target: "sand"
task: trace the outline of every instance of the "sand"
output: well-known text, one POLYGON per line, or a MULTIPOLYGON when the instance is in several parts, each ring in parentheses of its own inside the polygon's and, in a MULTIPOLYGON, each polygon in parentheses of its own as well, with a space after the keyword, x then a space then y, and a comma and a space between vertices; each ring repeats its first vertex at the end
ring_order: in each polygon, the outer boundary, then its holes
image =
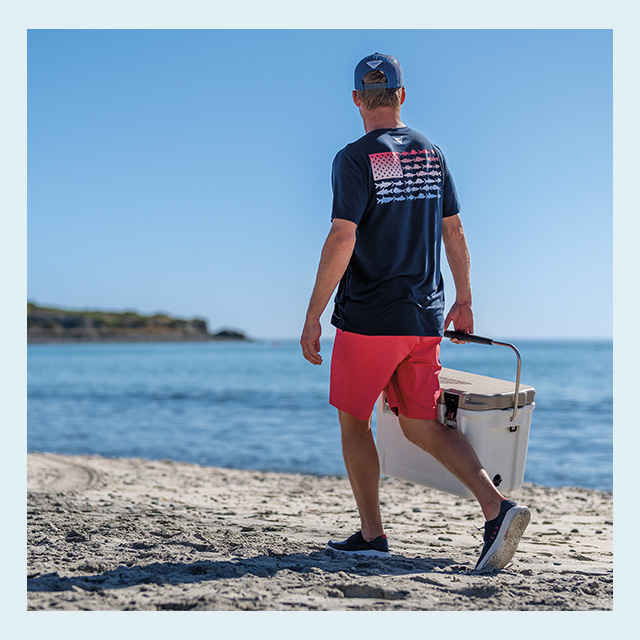
POLYGON ((215 468, 177 462, 29 453, 28 458, 28 601, 28 610, 52 610, 367 611, 607 611, 613 607, 613 494, 578 488, 548 488, 527 484, 510 496, 531 508, 532 520, 511 563, 500 572, 480 574, 473 571, 482 543, 482 514, 475 502, 390 478, 381 479, 382 508, 392 553, 391 559, 345 557, 325 550, 327 539, 347 537, 360 527, 348 479, 215 468))

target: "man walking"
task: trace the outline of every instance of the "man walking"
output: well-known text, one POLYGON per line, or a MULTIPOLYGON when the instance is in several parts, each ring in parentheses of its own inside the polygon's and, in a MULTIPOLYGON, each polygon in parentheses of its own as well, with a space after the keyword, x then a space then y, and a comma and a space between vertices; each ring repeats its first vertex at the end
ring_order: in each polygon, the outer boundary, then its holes
POLYGON ((320 317, 337 285, 338 290, 331 322, 337 327, 331 366, 330 403, 338 409, 344 461, 360 515, 361 530, 342 542, 330 541, 326 547, 338 552, 386 557, 390 555, 382 523, 378 494, 380 466, 371 430, 371 417, 375 402, 383 389, 406 437, 432 455, 467 486, 477 498, 486 520, 484 546, 475 569, 501 569, 509 562, 530 519, 530 510, 504 498, 497 490, 463 434, 437 421, 440 364, 439 353, 443 330, 452 322, 457 331, 473 333, 469 254, 459 214, 460 208, 456 190, 442 151, 420 133, 404 125, 399 114, 406 96, 400 64, 392 56, 376 53, 361 60, 356 67, 353 100, 362 117, 366 134, 337 153, 332 168, 333 201, 331 229, 324 245, 300 343, 305 358, 313 364, 320 365, 320 317), (440 260, 441 241, 444 245, 455 284, 456 300, 445 319, 440 260))

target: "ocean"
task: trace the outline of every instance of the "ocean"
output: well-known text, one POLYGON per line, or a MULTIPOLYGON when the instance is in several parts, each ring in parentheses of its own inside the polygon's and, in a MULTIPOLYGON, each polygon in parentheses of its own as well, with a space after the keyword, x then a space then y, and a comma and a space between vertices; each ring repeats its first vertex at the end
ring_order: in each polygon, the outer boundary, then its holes
MULTIPOLYGON (((28 346, 28 422, 27 443, 29 451, 177 460, 222 467, 323 475, 345 475, 336 410, 328 404, 328 394, 331 342, 323 341, 324 364, 318 368, 303 360, 297 341, 134 343, 33 344, 28 346)), ((551 487, 576 486, 607 491, 613 490, 613 342, 515 341, 522 356, 522 381, 536 390, 524 481, 551 487)), ((500 346, 456 345, 445 339, 441 354, 442 366, 514 381, 517 361, 511 350, 500 346)))

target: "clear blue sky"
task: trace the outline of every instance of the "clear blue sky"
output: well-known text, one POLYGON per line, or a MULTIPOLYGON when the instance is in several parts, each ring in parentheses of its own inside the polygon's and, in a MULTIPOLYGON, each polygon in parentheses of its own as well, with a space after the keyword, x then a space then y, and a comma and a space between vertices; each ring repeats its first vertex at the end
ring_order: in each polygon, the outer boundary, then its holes
MULTIPOLYGON (((608 30, 320 30, 201 30, 30 30, 28 40, 28 298, 39 303, 73 308, 134 309, 145 314, 160 311, 183 317, 206 317, 211 330, 232 326, 260 338, 299 337, 321 247, 330 225, 330 166, 336 151, 364 134, 360 117, 351 100, 354 65, 374 50, 396 55, 403 67, 407 98, 402 114, 405 123, 421 131, 443 149, 457 185, 471 257, 477 333, 498 338, 612 337, 612 32, 608 30)), ((449 303, 453 300, 450 273, 445 269, 449 303)), ((325 334, 333 333, 325 313, 325 334)))

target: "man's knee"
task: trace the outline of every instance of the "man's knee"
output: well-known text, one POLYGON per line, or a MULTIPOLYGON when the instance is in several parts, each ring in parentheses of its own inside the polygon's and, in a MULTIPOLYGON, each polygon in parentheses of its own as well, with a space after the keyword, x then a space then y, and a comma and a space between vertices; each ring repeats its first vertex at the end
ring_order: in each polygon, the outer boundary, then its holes
POLYGON ((409 441, 422 447, 428 446, 435 443, 435 441, 440 435, 443 428, 447 429, 443 424, 436 420, 424 420, 407 418, 401 414, 399 416, 399 424, 404 435, 409 441))

